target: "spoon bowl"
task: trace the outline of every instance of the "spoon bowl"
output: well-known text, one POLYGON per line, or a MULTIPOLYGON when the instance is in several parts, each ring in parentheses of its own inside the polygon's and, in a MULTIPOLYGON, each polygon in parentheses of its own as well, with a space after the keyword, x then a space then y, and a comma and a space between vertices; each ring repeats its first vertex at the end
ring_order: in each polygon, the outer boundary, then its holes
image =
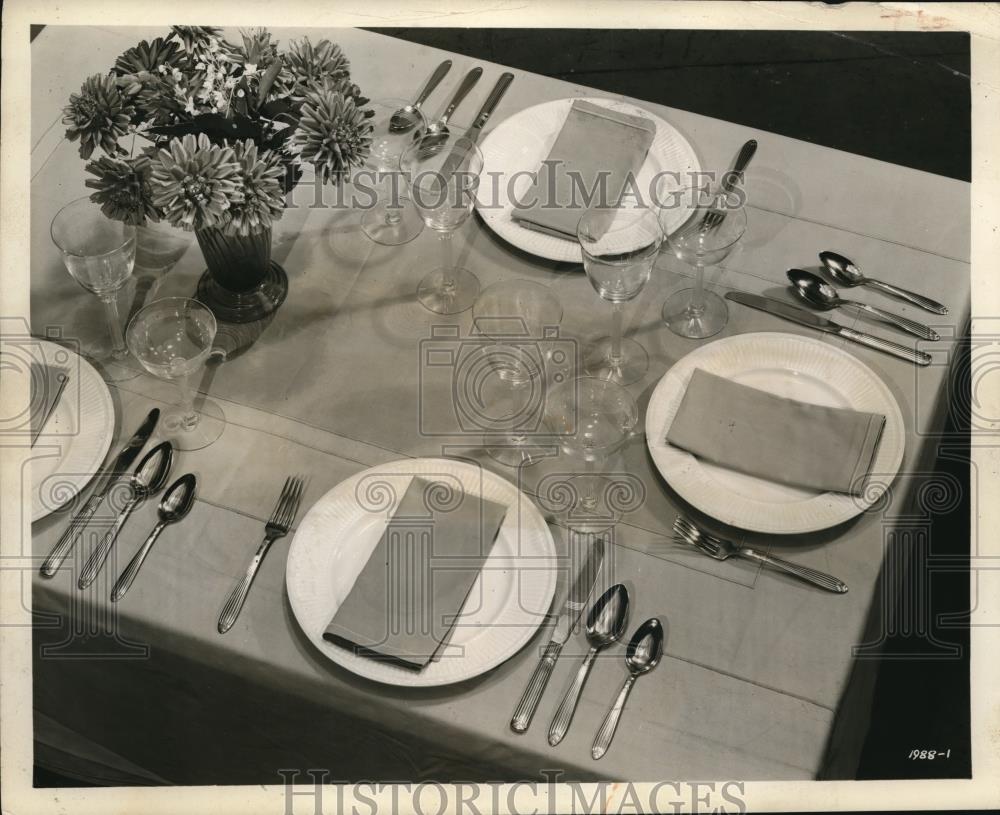
POLYGON ((158 507, 158 515, 161 522, 167 524, 176 522, 184 518, 190 510, 194 502, 196 489, 196 476, 192 473, 188 473, 182 476, 169 487, 162 498, 158 507))
POLYGON ((129 482, 135 499, 142 500, 159 491, 164 485, 172 463, 173 449, 169 441, 165 441, 155 447, 144 457, 130 477, 129 482))
POLYGON ((819 253, 820 260, 837 282, 848 287, 863 285, 866 279, 860 270, 849 258, 832 251, 824 251, 819 253))

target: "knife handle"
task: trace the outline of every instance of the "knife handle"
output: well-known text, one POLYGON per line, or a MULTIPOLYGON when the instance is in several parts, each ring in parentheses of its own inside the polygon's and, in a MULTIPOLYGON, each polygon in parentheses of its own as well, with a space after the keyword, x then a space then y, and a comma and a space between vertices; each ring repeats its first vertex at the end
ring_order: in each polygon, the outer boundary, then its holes
POLYGON ((83 507, 75 515, 55 546, 42 564, 40 570, 42 577, 51 578, 55 574, 96 511, 105 495, 103 490, 90 496, 83 507))
POLYGON ((847 328, 843 328, 837 333, 841 336, 866 346, 914 363, 923 366, 929 365, 932 360, 930 354, 912 349, 897 343, 847 328))
POLYGON ((493 111, 500 101, 508 88, 514 79, 514 75, 509 72, 505 72, 499 78, 483 104, 474 121, 473 125, 473 129, 480 130, 485 126, 493 111))
POLYGON ((552 641, 547 646, 511 719, 510 726, 513 731, 519 733, 524 733, 528 728, 550 677, 554 666, 562 648, 562 644, 552 641))

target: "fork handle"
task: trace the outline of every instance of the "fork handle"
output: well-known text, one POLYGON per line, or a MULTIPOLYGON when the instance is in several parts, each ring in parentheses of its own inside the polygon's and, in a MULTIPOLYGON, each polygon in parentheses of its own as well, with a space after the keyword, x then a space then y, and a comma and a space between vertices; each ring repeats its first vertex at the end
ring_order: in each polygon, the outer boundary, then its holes
POLYGON ((218 633, 223 634, 229 631, 240 614, 260 565, 268 549, 274 538, 265 537, 251 561, 244 575, 234 588, 222 609, 218 623, 218 633))
POLYGON ((746 168, 749 164, 757 149, 757 144, 756 140, 748 140, 741 148, 731 170, 726 173, 721 188, 724 193, 730 192, 741 179, 746 168))
POLYGON ((762 554, 750 549, 740 549, 739 554, 744 557, 771 566, 829 591, 842 594, 848 591, 847 584, 823 572, 799 565, 775 556, 762 554))

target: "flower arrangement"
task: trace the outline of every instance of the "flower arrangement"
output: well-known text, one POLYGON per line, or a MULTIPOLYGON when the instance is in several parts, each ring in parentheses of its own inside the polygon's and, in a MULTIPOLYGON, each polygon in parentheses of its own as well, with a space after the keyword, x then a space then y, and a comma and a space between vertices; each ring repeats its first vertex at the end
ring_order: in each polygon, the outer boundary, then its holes
POLYGON ((91 196, 108 217, 135 225, 164 220, 187 231, 215 227, 230 235, 246 235, 268 227, 282 215, 286 195, 302 175, 303 163, 311 164, 321 181, 337 184, 353 169, 363 164, 371 148, 371 112, 359 88, 350 81, 349 63, 339 47, 327 40, 291 42, 283 54, 267 30, 244 30, 240 46, 224 40, 218 28, 174 25, 166 37, 142 42, 120 55, 108 74, 88 77, 63 110, 67 138, 78 141, 80 156, 85 159, 91 196), (128 150, 121 143, 131 136, 128 150))

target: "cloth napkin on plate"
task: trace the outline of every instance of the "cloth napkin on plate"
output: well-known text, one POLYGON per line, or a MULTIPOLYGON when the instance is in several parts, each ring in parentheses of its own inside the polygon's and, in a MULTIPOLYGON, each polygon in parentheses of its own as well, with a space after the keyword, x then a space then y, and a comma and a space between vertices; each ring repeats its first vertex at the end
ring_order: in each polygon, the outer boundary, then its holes
POLYGON ((648 119, 615 111, 589 102, 579 100, 574 102, 546 160, 538 171, 536 181, 521 198, 525 206, 515 208, 512 217, 518 223, 527 228, 575 241, 577 225, 586 208, 585 191, 594 190, 601 172, 607 172, 607 201, 594 200, 593 205, 615 207, 621 198, 629 173, 635 175, 643 165, 656 131, 656 124, 648 119), (580 175, 576 193, 577 206, 569 206, 574 198, 574 187, 570 173, 580 175), (557 197, 550 201, 552 189, 557 197))
POLYGON ((32 445, 40 433, 60 397, 68 376, 68 371, 65 367, 47 365, 43 363, 32 361, 30 376, 30 416, 32 445))
POLYGON ((860 495, 869 474, 886 421, 884 415, 811 404, 781 397, 696 369, 693 374, 667 434, 668 443, 714 464, 791 486, 860 495))
POLYGON ((503 505, 467 494, 447 496, 450 485, 414 477, 361 573, 325 631, 324 638, 358 654, 419 670, 430 662, 447 638, 491 549, 507 511, 503 505))

